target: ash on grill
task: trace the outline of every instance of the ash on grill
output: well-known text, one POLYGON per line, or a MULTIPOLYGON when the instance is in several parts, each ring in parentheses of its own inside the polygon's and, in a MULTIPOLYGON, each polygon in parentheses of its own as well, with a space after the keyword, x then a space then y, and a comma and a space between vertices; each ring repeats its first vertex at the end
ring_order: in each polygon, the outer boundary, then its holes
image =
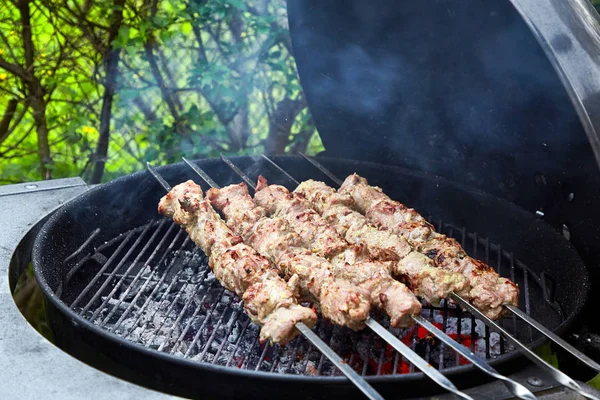
MULTIPOLYGON (((123 337, 146 347, 202 362, 268 372, 293 374, 332 375, 340 374, 335 367, 304 338, 299 337, 285 347, 261 345, 258 340, 258 330, 244 313, 240 299, 222 288, 208 267, 206 257, 186 236, 163 221, 151 223, 122 235, 106 243, 82 259, 90 260, 81 268, 74 268, 73 279, 79 270, 103 269, 112 257, 121 261, 110 269, 106 268, 96 283, 98 287, 109 280, 96 300, 90 294, 74 310, 98 325, 123 337), (126 256, 126 246, 119 246, 126 240, 137 243, 131 246, 126 256)), ((369 331, 354 332, 321 320, 314 330, 358 372, 364 375, 382 375, 414 372, 414 368, 387 344, 369 331)), ((440 307, 424 305, 422 315, 482 358, 489 359, 513 350, 498 334, 489 331, 481 321, 476 320, 453 305, 444 302, 440 307)), ((383 324, 435 367, 441 369, 468 363, 438 341, 422 328, 415 326, 405 329, 395 329, 383 324)), ((484 250, 487 258, 495 251, 485 240, 484 250)), ((377 315, 378 320, 387 322, 383 316, 377 315)), ((455 230, 449 228, 448 232, 451 236, 455 230)), ((468 235, 462 234, 463 243, 468 235)), ((511 254, 502 254, 501 259, 511 254)))

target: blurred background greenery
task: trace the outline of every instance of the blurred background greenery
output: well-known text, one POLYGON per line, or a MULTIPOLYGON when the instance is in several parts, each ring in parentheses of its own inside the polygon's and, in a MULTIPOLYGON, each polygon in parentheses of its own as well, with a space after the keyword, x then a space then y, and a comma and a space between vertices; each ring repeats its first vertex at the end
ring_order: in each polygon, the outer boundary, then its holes
MULTIPOLYGON (((323 148, 307 107, 298 78, 288 32, 285 0, 7 0, 0 2, 0 184, 74 176, 81 176, 87 183, 97 183, 142 169, 146 161, 161 164, 179 161, 181 157, 213 157, 219 154, 278 154, 300 150, 312 154, 323 148)), ((591 0, 599 8, 600 0, 591 0)))
POLYGON ((96 183, 144 168, 146 160, 159 164, 179 161, 181 157, 213 157, 221 153, 233 154, 282 153, 299 150, 314 153, 322 146, 303 97, 291 51, 284 0, 116 0, 104 1, 82 0, 17 0, 0 2, 0 184, 80 175, 88 183, 96 183))

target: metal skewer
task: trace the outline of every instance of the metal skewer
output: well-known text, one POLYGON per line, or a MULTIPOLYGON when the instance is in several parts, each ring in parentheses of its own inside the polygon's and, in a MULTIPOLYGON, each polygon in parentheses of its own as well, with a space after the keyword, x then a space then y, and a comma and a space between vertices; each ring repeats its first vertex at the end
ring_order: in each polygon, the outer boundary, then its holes
POLYGON ((558 336, 525 313, 519 308, 512 305, 505 305, 511 312, 532 326, 548 338, 595 371, 600 373, 600 364, 597 363, 589 357, 566 342, 558 336))
POLYGON ((559 383, 575 391, 582 396, 591 399, 600 400, 596 397, 583 391, 580 385, 567 375, 557 369, 549 364, 528 348, 504 329, 460 296, 453 293, 450 296, 455 302, 467 309, 491 328, 494 329, 505 336, 511 343, 522 350, 525 356, 533 362, 547 371, 559 383))
MULTIPOLYGON (((407 359, 417 368, 439 385, 448 391, 464 399, 473 399, 461 391, 447 378, 425 360, 407 346, 400 340, 386 330, 383 326, 370 317, 366 321, 366 325, 407 359)), ((255 189, 256 187, 249 177, 228 159, 221 155, 222 160, 238 174, 251 188, 255 189)), ((198 165, 184 158, 183 159, 188 165, 203 178, 207 175, 198 165)), ((207 180, 207 183, 216 185, 212 179, 210 179, 211 183, 207 180)))
MULTIPOLYGON (((373 400, 385 400, 363 377, 358 374, 337 354, 308 327, 303 322, 299 322, 294 325, 305 337, 313 345, 327 357, 367 398, 373 400)), ((167 192, 171 191, 171 187, 161 175, 147 162, 146 164, 148 170, 167 192)), ((184 158, 184 161, 191 167, 204 179, 213 187, 218 187, 214 181, 203 171, 194 164, 184 158)))
MULTIPOLYGON (((536 364, 549 372, 553 378, 563 385, 575 391, 584 397, 598 400, 598 398, 590 394, 584 392, 579 384, 562 372, 550 365, 534 353, 495 322, 486 316, 470 303, 455 293, 451 293, 451 298, 463 307, 479 318, 489 327, 501 333, 513 344, 523 350, 524 354, 536 364)), ((576 349, 518 308, 511 305, 504 306, 527 323, 535 328, 541 333, 567 351, 594 370, 600 373, 600 365, 592 360, 584 354, 576 349)), ((307 155, 300 153, 300 155, 328 177, 339 186, 344 183, 320 163, 307 155)), ((266 157, 263 157, 280 170, 282 169, 271 160, 266 157)), ((291 176, 283 171, 287 177, 293 179, 291 176)))
MULTIPOLYGON (((502 381, 511 392, 520 398, 532 400, 536 398, 526 387, 515 381, 498 373, 495 369, 490 366, 465 347, 461 345, 421 316, 412 316, 413 320, 437 337, 443 342, 456 351, 478 368, 487 374, 502 381)), ((296 185, 301 184, 297 180, 276 163, 263 154, 262 157, 288 178, 292 182, 296 185)), ((327 169, 327 176, 336 182, 340 180, 327 169)))

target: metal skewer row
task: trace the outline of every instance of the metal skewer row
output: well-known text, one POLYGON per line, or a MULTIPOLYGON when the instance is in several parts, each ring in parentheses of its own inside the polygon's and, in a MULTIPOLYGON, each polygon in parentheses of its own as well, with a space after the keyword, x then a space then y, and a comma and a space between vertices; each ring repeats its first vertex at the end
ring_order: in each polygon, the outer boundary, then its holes
MULTIPOLYGON (((501 380, 510 391, 519 398, 531 400, 537 398, 526 387, 515 381, 498 373, 494 368, 478 357, 470 350, 453 339, 425 319, 420 316, 411 316, 414 321, 437 337, 444 343, 454 350, 482 371, 495 379, 501 380)), ((393 342, 403 343, 389 332, 373 319, 369 318, 367 325, 408 359, 413 360, 395 346, 393 342)), ((250 186, 254 188, 253 182, 236 166, 228 159, 222 156, 223 161, 228 165, 250 186)), ((293 182, 298 185, 300 183, 279 166, 266 156, 262 156, 293 182)), ((407 347, 410 352, 412 357, 418 357, 418 363, 414 363, 415 366, 427 374, 426 370, 423 369, 423 365, 428 363, 407 347)), ((185 159, 183 160, 202 176, 206 174, 202 171, 193 163, 185 159)))
MULTIPOLYGON (((306 338, 312 344, 328 358, 367 398, 374 400, 383 400, 383 398, 365 379, 358 374, 336 353, 324 342, 307 326, 303 322, 298 322, 295 326, 306 338)), ((147 165, 148 170, 167 192, 171 191, 171 187, 166 181, 148 162, 147 165)), ((210 181, 214 181, 207 176, 210 181)))
MULTIPOLYGON (((450 297, 458 304, 470 312, 492 329, 500 333, 508 340, 519 349, 533 362, 551 374, 554 379, 561 384, 575 391, 586 398, 599 400, 598 398, 588 393, 584 392, 579 384, 565 374, 549 364, 528 348, 498 324, 485 315, 465 299, 453 292, 450 297)), ((600 365, 590 358, 569 344, 517 307, 510 305, 505 305, 505 307, 518 317, 582 362, 597 372, 600 372, 600 365)), ((320 163, 314 159, 302 153, 299 154, 339 186, 343 183, 340 179, 320 163)), ((293 182, 297 182, 295 179, 269 158, 263 155, 263 158, 269 162, 276 168, 283 173, 293 182)))
MULTIPOLYGON (((412 363, 416 367, 429 377, 440 386, 462 398, 467 399, 473 399, 461 391, 446 377, 422 358, 399 339, 393 335, 379 323, 370 317, 365 322, 368 327, 412 363)), ((204 180, 212 187, 216 188, 220 187, 212 178, 195 163, 184 158, 184 162, 189 166, 204 180)), ((520 393, 519 397, 527 399, 535 399, 535 396, 523 386, 513 381, 507 385, 514 392, 520 393)), ((438 330, 450 343, 446 343, 456 349, 466 358, 470 359, 475 356, 468 350, 453 340, 442 332, 438 330)), ((242 171, 229 160, 222 156, 223 161, 229 166, 243 179, 246 184, 255 189, 255 185, 243 171, 242 171)), ((321 343, 330 351, 333 352, 325 343, 321 343)), ((484 364, 481 360, 475 358, 476 362, 480 362, 484 364)))

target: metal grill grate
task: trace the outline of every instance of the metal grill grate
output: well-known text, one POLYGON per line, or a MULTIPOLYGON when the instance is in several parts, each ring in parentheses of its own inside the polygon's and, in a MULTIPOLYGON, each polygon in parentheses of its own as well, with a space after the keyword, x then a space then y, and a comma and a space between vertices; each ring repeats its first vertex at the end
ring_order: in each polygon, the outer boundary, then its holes
MULTIPOLYGON (((339 374, 334 366, 304 338, 299 337, 285 347, 261 345, 258 340, 258 330, 244 313, 240 299, 222 288, 208 267, 206 257, 171 220, 162 219, 124 233, 86 253, 90 240, 65 261, 69 268, 62 286, 72 289, 64 292, 62 299, 84 318, 115 334, 146 347, 197 361, 235 368, 287 374, 328 375, 339 374)), ((354 332, 321 320, 314 331, 361 375, 383 375, 415 372, 414 368, 394 350, 370 331, 354 332)), ((521 286, 521 300, 526 312, 530 312, 529 296, 535 296, 546 299, 543 312, 551 314, 558 324, 561 320, 560 307, 551 300, 547 277, 538 276, 502 247, 465 229, 435 221, 439 231, 458 239, 471 255, 481 259, 521 286)), ((511 346, 474 317, 451 304, 444 303, 439 307, 424 305, 422 315, 484 359, 490 359, 514 350, 511 346)), ((438 342, 424 329, 416 327, 401 330, 390 328, 385 316, 377 315, 387 328, 439 370, 466 363, 454 352, 438 342)), ((525 344, 535 340, 538 335, 514 316, 500 323, 525 344)))

